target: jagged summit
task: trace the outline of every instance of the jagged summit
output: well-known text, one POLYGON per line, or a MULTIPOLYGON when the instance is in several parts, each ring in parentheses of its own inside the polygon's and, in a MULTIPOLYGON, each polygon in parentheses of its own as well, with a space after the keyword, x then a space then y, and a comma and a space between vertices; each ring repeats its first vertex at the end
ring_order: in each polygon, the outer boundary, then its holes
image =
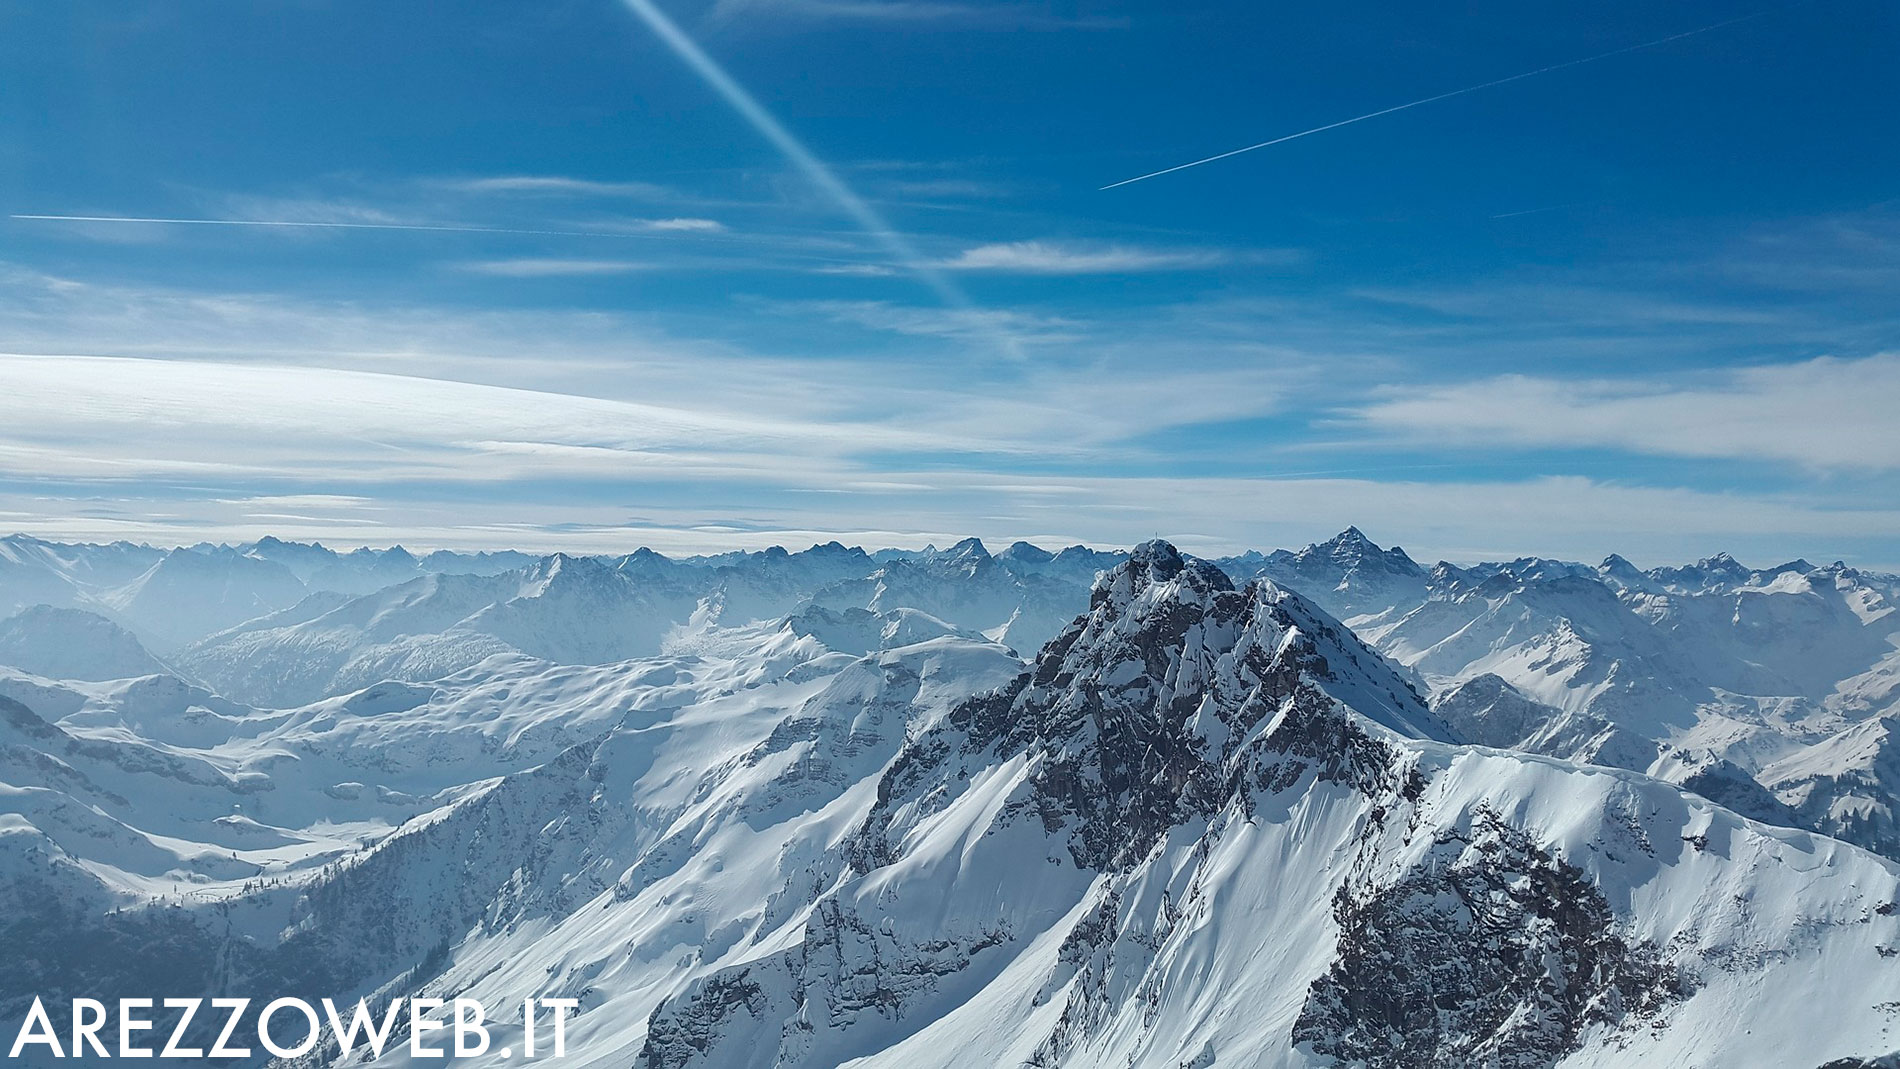
POLYGON ((522 591, 524 595, 546 593, 564 589, 579 589, 623 582, 627 575, 597 558, 557 552, 541 559, 523 571, 522 591))
MULTIPOLYGON (((1300 680, 1388 728, 1415 737, 1446 739, 1449 733, 1392 665, 1309 599, 1261 577, 1238 589, 1227 574, 1212 563, 1185 555, 1165 540, 1154 540, 1135 547, 1127 560, 1100 575, 1092 592, 1090 609, 1040 653, 1031 674, 1034 682, 1064 680, 1067 694, 1114 694, 1104 700, 1139 720, 1152 714, 1137 711, 1158 705, 1180 719, 1177 728, 1207 739, 1226 737, 1232 725, 1216 726, 1260 688, 1285 688, 1300 680), (1202 706, 1228 706, 1217 717, 1202 706)), ((1037 720, 1024 711, 1019 723, 1032 724, 1037 720)))
POLYGON ((1022 540, 1014 542, 1001 553, 996 555, 998 559, 1029 564, 1040 564, 1050 562, 1055 558, 1055 554, 1022 540))
MULTIPOLYGON (((1873 1065, 1892 1049, 1892 960, 1900 947, 1900 869, 1839 839, 1900 855, 1900 669, 1891 578, 1824 570, 1700 593, 1619 590, 1602 569, 1534 558, 1416 575, 1354 528, 1313 551, 1202 560, 1161 539, 1127 550, 880 552, 838 546, 687 558, 472 555, 362 595, 340 593, 312 555, 304 600, 162 656, 187 673, 84 683, 0 669, 1 927, 0 1014, 19 1020, 26 1000, 148 996, 155 975, 189 996, 252 995, 258 987, 344 1002, 450 990, 501 1007, 548 994, 575 995, 567 1049, 587 1064, 667 1069, 934 1069, 1361 1065, 1367 1069, 1873 1065), (246 683, 303 696, 241 706, 208 693, 246 683), (1737 690, 1751 678, 1800 669, 1801 690, 1737 690)), ((0 542, 0 595, 47 575, 99 615, 163 555, 0 542)), ((268 563, 205 551, 200 588, 235 594, 268 563)), ((29 617, 17 635, 43 643, 52 617, 29 617)))
POLYGON ((1650 577, 1670 590, 1683 593, 1699 593, 1714 592, 1746 584, 1750 578, 1752 571, 1726 552, 1718 552, 1712 556, 1701 559, 1690 565, 1658 567, 1647 572, 1650 577))
POLYGON ((1355 526, 1350 527, 1325 542, 1312 544, 1296 554, 1296 558, 1324 556, 1343 568, 1381 567, 1398 574, 1422 575, 1424 570, 1399 547, 1381 548, 1355 526))
POLYGON ((1263 557, 1249 553, 1225 560, 1239 578, 1263 576, 1315 600, 1330 613, 1348 621, 1375 614, 1402 603, 1423 599, 1428 579, 1426 571, 1399 548, 1382 549, 1354 526, 1328 540, 1309 545, 1298 551, 1277 550, 1263 557))
POLYGON ((1099 605, 1105 597, 1113 597, 1117 591, 1139 592, 1151 586, 1171 581, 1184 572, 1191 572, 1189 585, 1200 590, 1233 590, 1232 580, 1216 566, 1208 562, 1186 558, 1170 543, 1157 539, 1135 546, 1127 560, 1098 579, 1091 601, 1099 605))
POLYGON ((967 560, 989 560, 992 556, 979 538, 972 537, 961 540, 942 552, 941 556, 950 561, 967 560))

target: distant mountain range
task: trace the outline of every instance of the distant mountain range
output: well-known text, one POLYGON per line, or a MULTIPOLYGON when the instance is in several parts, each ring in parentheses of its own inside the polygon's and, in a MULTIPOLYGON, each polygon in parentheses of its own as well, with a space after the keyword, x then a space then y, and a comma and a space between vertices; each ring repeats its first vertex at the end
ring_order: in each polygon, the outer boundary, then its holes
POLYGON ((680 559, 354 551, 283 541, 173 549, 0 540, 0 1017, 18 1022, 32 997, 259 994, 341 998, 468 994, 496 1007, 532 995, 579 999, 568 1041, 575 1065, 695 1066, 1720 1066, 1875 1067, 1900 1048, 1900 742, 1900 577, 1802 561, 1754 570, 1724 556, 1666 569, 1537 559, 1427 567, 1352 530, 1308 548, 1199 561, 1158 540, 1125 552, 964 543, 912 552, 826 546, 680 559))

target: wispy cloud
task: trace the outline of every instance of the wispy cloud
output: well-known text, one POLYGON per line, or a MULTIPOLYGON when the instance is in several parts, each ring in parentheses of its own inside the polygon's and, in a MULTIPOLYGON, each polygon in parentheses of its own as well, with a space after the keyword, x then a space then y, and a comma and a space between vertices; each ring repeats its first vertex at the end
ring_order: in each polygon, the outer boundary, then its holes
MULTIPOLYGON (((975 312, 974 304, 958 285, 921 258, 907 235, 898 230, 819 157, 685 31, 651 0, 621 0, 622 4, 648 27, 672 52, 817 189, 847 215, 950 308, 975 312)), ((989 340, 1001 356, 1020 357, 1016 338, 1000 333, 989 340)))
POLYGON ((653 265, 632 261, 604 260, 523 258, 464 262, 453 265, 458 269, 469 273, 508 278, 533 278, 624 274, 650 269, 653 265))
POLYGON ((623 400, 361 371, 178 360, 8 355, 0 358, 0 385, 7 428, 0 435, 0 463, 47 476, 100 479, 187 478, 202 480, 284 479, 304 470, 327 470, 335 483, 373 484, 418 479, 484 483, 551 476, 606 478, 634 475, 664 481, 770 474, 773 480, 823 478, 795 474, 801 465, 815 473, 835 472, 841 458, 869 449, 942 449, 951 442, 925 428, 773 417, 721 407, 623 400), (52 404, 81 381, 94 383, 83 398, 52 404))
MULTIPOLYGON (((760 356, 674 339, 624 315, 392 308, 235 295, 128 291, 13 272, 0 290, 0 344, 36 338, 43 351, 83 352, 86 342, 186 359, 8 358, 0 361, 0 510, 24 515, 8 522, 50 535, 172 539, 297 535, 360 542, 614 549, 645 543, 685 550, 841 536, 874 544, 920 544, 950 534, 1123 542, 1169 532, 1199 551, 1299 543, 1351 523, 1392 532, 1414 550, 1463 558, 1519 552, 1692 558, 1719 549, 1854 557, 1900 522, 1883 498, 1803 485, 1728 493, 1577 478, 1416 481, 1414 470, 1354 477, 1232 478, 1221 471, 1272 470, 1271 461, 1221 469, 1168 446, 1172 475, 1136 475, 1158 459, 1141 437, 1221 421, 1279 418, 1314 375, 1312 358, 1214 336, 1126 336, 1117 326, 1013 309, 1007 329, 1049 338, 1041 359, 1003 379, 970 376, 967 359, 919 355, 891 376, 886 352, 867 362, 760 356)), ((1900 357, 1782 365, 1658 387, 1623 380, 1576 385, 1489 379, 1454 387, 1420 385, 1360 407, 1355 425, 1388 439, 1484 445, 1615 443, 1705 455, 1765 438, 1763 450, 1825 458, 1896 455, 1894 435, 1879 419, 1895 407, 1900 357)), ((766 306, 956 346, 980 328, 953 310, 869 302, 766 306)))
POLYGON ((579 197, 610 197, 660 201, 673 199, 676 194, 665 186, 641 181, 610 181, 553 175, 502 175, 438 180, 440 187, 467 194, 504 194, 579 197))
POLYGON ((1011 196, 1017 192, 1016 187, 1003 183, 963 177, 884 179, 876 185, 878 195, 891 199, 926 201, 935 200, 986 200, 1011 196))
POLYGON ((668 217, 625 217, 597 216, 590 219, 587 225, 592 228, 607 232, 627 235, 654 236, 674 235, 679 236, 716 236, 730 233, 730 227, 716 219, 690 216, 668 217))
POLYGON ((722 223, 714 219, 691 217, 675 217, 646 220, 642 221, 646 229, 659 232, 705 233, 723 233, 728 228, 722 223))
POLYGON ((1192 552, 1210 554, 1306 544, 1353 523, 1425 560, 1505 559, 1528 551, 1584 560, 1619 552, 1643 564, 1694 559, 1725 548, 1747 559, 1772 559, 1792 545, 1813 556, 1854 558, 1853 546, 1877 546, 1900 522, 1900 510, 1879 506, 1851 508, 1823 500, 1624 486, 1574 477, 1487 482, 1301 478, 1007 476, 962 468, 888 471, 866 480, 840 474, 811 485, 827 492, 809 494, 754 487, 731 497, 701 489, 683 499, 645 483, 639 508, 527 488, 502 500, 410 490, 389 497, 264 494, 199 501, 168 499, 159 483, 139 483, 93 495, 85 511, 49 514, 41 496, 0 486, 0 514, 14 527, 55 538, 146 539, 168 543, 277 536, 322 537, 331 543, 618 552, 647 544, 668 552, 806 545, 834 537, 868 546, 940 544, 972 533, 1000 545, 1020 536, 1050 547, 1080 542, 1127 546, 1162 532, 1192 552))
POLYGON ((811 301, 807 302, 781 302, 772 306, 788 311, 815 312, 838 322, 853 324, 875 330, 906 335, 980 340, 1004 331, 1021 342, 1051 343, 1076 340, 1080 335, 1080 324, 1068 318, 1015 310, 962 308, 929 308, 878 301, 811 301))
POLYGON ((429 222, 369 222, 341 220, 267 218, 159 217, 113 215, 73 215, 34 213, 19 213, 7 217, 12 220, 74 224, 86 227, 126 225, 139 228, 162 227, 227 227, 300 232, 323 231, 390 231, 430 233, 482 234, 542 237, 617 238, 654 227, 624 227, 589 231, 429 222))
POLYGON ((1113 29, 1129 25, 1124 17, 1076 15, 1041 9, 1042 5, 1016 0, 993 3, 973 3, 956 0, 718 0, 707 19, 714 24, 730 23, 743 18, 770 15, 816 20, 832 20, 901 25, 928 24, 963 25, 990 28, 1043 28, 1113 29))
POLYGON ((1388 391, 1389 397, 1353 410, 1351 418, 1374 431, 1422 440, 1491 446, 1606 449, 1665 456, 1786 462, 1821 469, 1893 471, 1900 463, 1900 354, 1885 353, 1854 360, 1827 358, 1711 373, 1672 383, 1640 379, 1568 379, 1510 375, 1457 384, 1388 391))
POLYGON ((886 265, 873 263, 843 263, 823 265, 813 268, 814 273, 847 277, 880 278, 890 277, 900 274, 897 270, 886 265))
POLYGON ((1054 275, 1080 275, 1197 270, 1210 268, 1229 262, 1232 254, 1218 249, 1164 249, 1118 245, 1088 245, 1035 240, 973 246, 942 262, 942 266, 951 270, 1054 275))
POLYGON ((1783 322, 1786 316, 1774 309, 1746 305, 1739 301, 1662 295, 1604 281, 1596 285, 1573 282, 1530 283, 1503 281, 1459 288, 1363 286, 1353 295, 1372 301, 1464 320, 1515 321, 1548 327, 1559 324, 1570 327, 1632 332, 1670 326, 1761 327, 1783 322))

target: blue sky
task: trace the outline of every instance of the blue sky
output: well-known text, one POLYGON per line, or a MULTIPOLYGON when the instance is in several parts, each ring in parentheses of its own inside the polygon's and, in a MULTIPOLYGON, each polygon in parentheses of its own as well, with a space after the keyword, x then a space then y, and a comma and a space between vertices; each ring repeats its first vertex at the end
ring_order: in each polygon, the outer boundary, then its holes
POLYGON ((1653 563, 1727 550, 1760 563, 1797 556, 1900 565, 1900 154, 1892 64, 1900 13, 1883 2, 1511 4, 992 3, 987 0, 651 0, 691 44, 669 43, 637 0, 441 5, 334 2, 114 3, 0 4, 0 402, 0 527, 54 536, 181 542, 275 534, 355 544, 693 551, 811 539, 913 546, 960 536, 1120 545, 1160 533, 1203 553, 1302 543, 1352 524, 1425 558, 1623 554, 1653 563), (1414 108, 1114 190, 1115 181, 1393 105, 1738 19, 1703 33, 1414 108), (211 220, 265 225, 21 219, 22 215, 211 220), (742 87, 764 115, 746 116, 720 78, 742 87))

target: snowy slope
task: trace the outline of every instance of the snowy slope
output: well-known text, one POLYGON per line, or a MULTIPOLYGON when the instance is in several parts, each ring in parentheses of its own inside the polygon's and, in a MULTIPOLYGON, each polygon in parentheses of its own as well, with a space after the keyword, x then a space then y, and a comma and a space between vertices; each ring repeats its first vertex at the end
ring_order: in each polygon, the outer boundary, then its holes
POLYGON ((86 587, 75 578, 75 547, 62 547, 23 535, 13 535, 0 539, 0 614, 10 615, 36 605, 67 607, 84 604, 88 600, 86 587))
MULTIPOLYGON (((1336 606, 1357 611, 1353 625, 1380 650, 1417 674, 1439 709, 1473 741, 1645 771, 1706 792, 1754 816, 1796 823, 1892 851, 1889 837, 1825 815, 1828 804, 1783 805, 1796 788, 1769 782, 1765 768, 1900 707, 1900 621, 1880 580, 1839 564, 1818 568, 1802 560, 1755 570, 1721 554, 1690 565, 1642 571, 1615 555, 1596 567, 1537 558, 1462 567, 1440 562, 1418 584, 1413 569, 1354 530, 1295 554, 1280 552, 1249 561, 1260 571, 1308 583, 1336 606)), ((1871 804, 1892 805, 1888 785, 1850 765, 1805 775, 1856 783, 1849 793, 1871 804)), ((1853 751, 1843 746, 1820 750, 1810 763, 1853 751)))
POLYGON ((1355 527, 1350 527, 1333 538, 1295 552, 1277 550, 1270 554, 1232 559, 1227 565, 1229 573, 1242 580, 1263 576, 1306 595, 1333 614, 1349 623, 1390 612, 1394 608, 1412 606, 1425 598, 1428 574, 1400 548, 1382 549, 1355 527))
POLYGON ((101 616, 78 609, 61 609, 39 604, 0 621, 0 664, 54 679, 103 680, 163 673, 166 669, 129 632, 101 616))
POLYGON ((161 655, 171 653, 200 636, 285 608, 299 601, 309 592, 290 570, 280 564, 216 547, 208 550, 180 549, 168 552, 137 578, 100 595, 100 600, 113 611, 116 617, 161 655))
POLYGON ((1433 695, 1430 705, 1460 740, 1479 745, 1520 750, 1583 762, 1646 772, 1659 756, 1656 742, 1589 713, 1555 708, 1529 699, 1496 674, 1486 673, 1450 684, 1433 695))
POLYGON ((982 633, 1025 654, 1040 647, 1085 605, 1088 587, 1033 569, 1011 568, 990 554, 980 541, 972 537, 944 551, 933 551, 911 559, 891 559, 866 577, 836 581, 814 592, 813 603, 832 609, 858 607, 881 613, 903 608, 916 609, 958 627, 982 633))
POLYGON ((289 707, 385 679, 427 680, 452 673, 508 649, 505 643, 488 635, 445 635, 460 622, 502 599, 515 584, 505 578, 432 574, 358 599, 339 594, 317 594, 294 607, 202 639, 175 656, 179 665, 224 693, 261 705, 289 707))
POLYGON ((1028 677, 964 706, 908 747, 881 781, 874 810, 845 846, 853 864, 784 935, 767 938, 669 1001, 652 1017, 640 1065, 896 1065, 1480 1064, 1817 1064, 1835 1054, 1885 1049, 1881 947, 1896 938, 1894 866, 1836 842, 1763 827, 1644 777, 1406 738, 1337 704, 1326 684, 1361 693, 1403 686, 1395 675, 1315 670, 1319 649, 1275 611, 1272 587, 1239 592, 1149 546, 1097 594, 1090 616, 1050 646, 1028 677), (1825 999, 1842 1027, 1820 1035, 1804 1026, 1811 993, 1825 999))
MULTIPOLYGON (((366 597, 327 592, 193 648, 192 670, 262 680, 275 666, 328 665, 327 687, 364 650, 458 652, 404 680, 364 679, 349 691, 272 712, 165 675, 95 682, 0 673, 0 1014, 16 1019, 29 994, 472 995, 497 1008, 529 995, 578 998, 567 1065, 670 1066, 1817 1066, 1894 1050, 1900 866, 1832 837, 1750 821, 1716 800, 1863 840, 1892 830, 1890 722, 1824 693, 1767 715, 1759 695, 1688 703, 1683 735, 1725 721, 1784 739, 1774 760, 1747 767, 1707 750, 1631 733, 1631 725, 1678 722, 1603 697, 1639 693, 1616 676, 1661 663, 1704 686, 1681 641, 1631 606, 1633 597, 1792 597, 1826 621, 1883 622, 1882 604, 1795 570, 1689 596, 1652 577, 1618 590, 1588 570, 1539 561, 1425 573, 1420 604, 1379 609, 1367 636, 1439 598, 1477 630, 1398 650, 1481 651, 1426 702, 1417 677, 1308 598, 1270 577, 1242 583, 1157 541, 1103 572, 1027 668, 1005 645, 927 607, 1019 622, 1050 561, 1016 548, 1012 568, 974 544, 882 561, 842 548, 708 560, 547 558, 497 576, 428 574, 366 597), (1519 679, 1603 684, 1593 696, 1548 704, 1519 679), (763 607, 811 583, 779 620, 719 602, 733 589, 763 607), (1694 788, 1571 759, 1640 765, 1649 744, 1654 768, 1694 788)), ((1421 617, 1392 633, 1412 643, 1445 623, 1421 617)), ((443 1064, 392 1050, 376 1065, 443 1064)), ((1765 654, 1755 667, 1786 683, 1788 668, 1765 654)), ((509 1065, 496 1050, 461 1064, 509 1065)))
POLYGON ((1900 852, 1900 717, 1889 715, 1863 721, 1762 768, 1758 779, 1784 803, 1793 808, 1799 823, 1894 858, 1900 852))
POLYGON ((228 694, 262 705, 288 707, 389 679, 422 682, 457 672, 500 654, 523 654, 563 664, 595 664, 657 653, 666 634, 691 618, 697 602, 689 593, 650 589, 595 560, 555 555, 521 571, 489 575, 430 574, 370 595, 344 600, 318 596, 295 608, 207 638, 179 654, 179 664, 228 694))
MULTIPOLYGON (((561 664, 594 664, 656 654, 683 631, 714 625, 730 627, 780 619, 814 606, 837 614, 854 610, 891 618, 913 611, 963 633, 982 633, 1021 649, 1034 649, 1085 605, 1088 588, 1038 574, 1015 575, 971 539, 945 552, 878 563, 861 550, 830 543, 794 554, 778 549, 703 562, 675 561, 646 550, 610 560, 555 555, 516 571, 488 574, 433 573, 353 598, 324 591, 286 609, 203 638, 176 656, 179 666, 231 696, 260 705, 284 708, 358 688, 384 678, 418 682, 439 678, 502 653, 522 653, 561 664)), ((856 644, 859 652, 887 644, 883 638, 856 644)), ((288 555, 285 543, 271 552, 288 555)))

